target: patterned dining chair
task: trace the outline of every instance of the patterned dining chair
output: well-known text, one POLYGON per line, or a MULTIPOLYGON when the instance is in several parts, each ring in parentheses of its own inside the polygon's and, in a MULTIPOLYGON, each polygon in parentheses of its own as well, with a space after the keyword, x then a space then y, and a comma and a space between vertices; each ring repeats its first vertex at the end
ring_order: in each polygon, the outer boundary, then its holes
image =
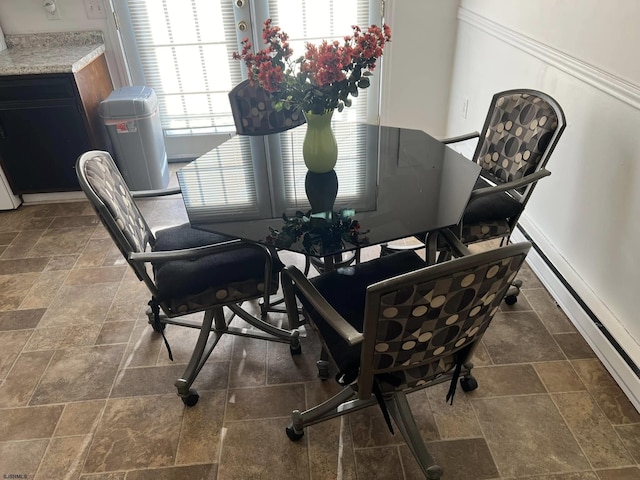
MULTIPOLYGON (((443 140, 446 145, 479 138, 472 160, 483 167, 457 229, 459 237, 464 245, 499 238, 502 246, 508 242, 539 180, 552 174, 545 168, 566 126, 565 114, 557 101, 543 92, 527 89, 515 89, 496 93, 492 98, 482 131, 443 140)), ((520 282, 516 280, 514 287, 504 300, 509 304, 516 303, 520 282)), ((435 258, 441 246, 440 242, 428 242, 427 258, 435 258)), ((388 246, 383 254, 396 249, 388 246)), ((448 254, 445 248, 442 259, 446 259, 448 254)), ((424 240, 426 235, 420 234, 417 238, 424 240)))
POLYGON ((305 123, 305 118, 300 110, 290 110, 286 109, 276 110, 274 100, 269 93, 256 84, 252 85, 249 80, 244 80, 233 88, 228 94, 237 134, 241 135, 258 136, 279 133, 296 127, 305 123))
MULTIPOLYGON (((236 131, 239 135, 256 136, 275 134, 300 126, 306 122, 305 118, 301 111, 282 109, 278 111, 275 107, 275 102, 271 95, 256 83, 252 85, 249 80, 244 80, 234 87, 228 94, 236 131)), ((283 297, 275 300, 270 297, 260 302, 261 314, 265 316, 270 312, 285 313, 284 308, 278 306, 283 303, 283 297)), ((306 257, 305 271, 309 271, 310 259, 306 257)))
POLYGON ((412 251, 400 252, 357 265, 348 272, 332 271, 309 280, 293 266, 285 268, 282 273, 282 283, 288 308, 296 315, 297 299, 301 302, 310 324, 314 326, 337 370, 336 379, 343 389, 321 404, 304 411, 293 410, 291 424, 285 430, 291 440, 301 440, 306 427, 378 404, 389 428, 393 434, 392 420, 404 438, 425 476, 430 479, 439 479, 443 471, 427 451, 406 396, 421 389, 445 382, 450 384, 445 400, 452 403, 459 377, 462 389, 467 392, 479 386, 471 373, 471 358, 530 248, 530 243, 520 243, 428 266, 412 251))
POLYGON ((135 202, 136 197, 149 197, 161 193, 180 193, 174 190, 136 193, 130 192, 108 151, 88 151, 77 159, 76 170, 80 185, 97 215, 129 265, 151 293, 149 322, 155 331, 162 333, 171 358, 171 351, 163 334, 167 323, 201 330, 184 375, 174 382, 178 393, 185 405, 194 406, 200 395, 191 386, 223 334, 244 336, 289 344, 292 354, 300 353, 299 332, 285 330, 255 317, 241 307, 243 302, 259 298, 266 298, 278 288, 278 274, 283 266, 267 247, 194 229, 187 223, 152 232, 135 202), (230 325, 234 317, 239 317, 255 328, 230 325), (205 317, 200 321, 180 317, 202 311, 205 317))

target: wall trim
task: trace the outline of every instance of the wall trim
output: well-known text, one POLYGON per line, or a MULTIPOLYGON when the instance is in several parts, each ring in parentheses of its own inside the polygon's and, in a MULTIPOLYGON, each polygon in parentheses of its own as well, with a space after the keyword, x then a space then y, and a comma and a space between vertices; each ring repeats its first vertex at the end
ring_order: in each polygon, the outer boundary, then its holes
POLYGON ((458 19, 496 38, 529 54, 562 71, 635 108, 640 110, 640 87, 596 67, 515 31, 467 9, 460 6, 458 13, 458 19))
POLYGON ((523 216, 511 238, 512 242, 529 241, 533 246, 527 257, 527 263, 571 321, 624 392, 636 409, 640 412, 640 349, 638 345, 629 340, 629 335, 617 319, 612 314, 606 315, 609 311, 595 295, 588 295, 589 306, 578 291, 590 292, 589 287, 578 277, 567 278, 561 272, 572 272, 571 268, 568 264, 545 238, 533 223, 523 216))

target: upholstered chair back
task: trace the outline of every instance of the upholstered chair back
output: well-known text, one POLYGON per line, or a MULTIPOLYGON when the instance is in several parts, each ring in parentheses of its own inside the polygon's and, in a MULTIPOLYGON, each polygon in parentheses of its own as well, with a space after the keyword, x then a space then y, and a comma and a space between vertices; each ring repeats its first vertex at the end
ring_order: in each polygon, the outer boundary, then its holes
MULTIPOLYGON (((155 238, 135 202, 122 176, 111 158, 106 152, 94 151, 89 155, 82 156, 77 165, 78 172, 78 178, 94 209, 103 222, 110 227, 106 228, 121 252, 126 259, 133 252, 144 252, 150 244, 153 245, 155 238)), ((140 277, 146 277, 147 273, 141 269, 140 264, 129 262, 132 267, 140 277)), ((153 283, 149 279, 146 283, 153 283)))
POLYGON ((285 131, 305 123, 305 118, 300 110, 286 109, 276 110, 274 100, 270 94, 256 84, 252 85, 249 80, 245 80, 234 87, 229 93, 229 98, 237 133, 241 135, 267 135, 285 131))
POLYGON ((560 108, 553 99, 541 93, 527 90, 513 90, 496 94, 493 99, 474 157, 481 167, 503 182, 516 180, 544 166, 564 126, 564 117, 560 108))
POLYGON ((359 387, 367 389, 362 383, 371 374, 377 378, 382 390, 408 389, 424 385, 441 376, 451 372, 454 366, 467 360, 476 344, 481 339, 526 256, 526 250, 520 247, 511 251, 498 250, 487 255, 464 258, 440 265, 435 270, 436 275, 427 270, 412 273, 369 287, 367 296, 359 387))

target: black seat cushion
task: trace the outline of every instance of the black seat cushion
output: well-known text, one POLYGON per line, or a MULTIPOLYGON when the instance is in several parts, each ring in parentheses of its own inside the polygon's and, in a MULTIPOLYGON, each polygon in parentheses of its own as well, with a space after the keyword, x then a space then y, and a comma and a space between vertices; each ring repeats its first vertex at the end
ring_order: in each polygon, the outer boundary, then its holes
MULTIPOLYGON (((523 205, 515 199, 505 192, 501 192, 473 199, 466 207, 463 217, 463 225, 481 223, 496 220, 504 220, 520 214, 523 209, 523 205)), ((491 186, 485 179, 479 177, 474 187, 474 190, 486 187, 491 186)))
MULTIPOLYGON (((193 260, 179 260, 164 262, 153 262, 156 283, 162 300, 167 300, 201 293, 213 287, 223 287, 233 283, 237 283, 252 279, 262 282, 264 277, 265 256, 255 249, 250 247, 239 248, 239 249, 203 257, 193 260)), ((188 223, 158 231, 156 235, 156 242, 153 251, 168 251, 201 246, 233 240, 233 237, 206 232, 193 229, 188 223)), ((273 258, 273 281, 277 286, 277 275, 284 266, 274 253, 273 258)))
MULTIPOLYGON (((416 254, 412 251, 404 251, 359 264, 354 267, 350 267, 326 273, 310 280, 315 287, 343 318, 359 331, 362 331, 365 305, 366 289, 371 284, 425 267, 426 263, 416 254)), ((338 366, 341 373, 348 375, 357 373, 360 361, 360 345, 350 347, 302 297, 302 303, 323 337, 332 356, 338 366)))

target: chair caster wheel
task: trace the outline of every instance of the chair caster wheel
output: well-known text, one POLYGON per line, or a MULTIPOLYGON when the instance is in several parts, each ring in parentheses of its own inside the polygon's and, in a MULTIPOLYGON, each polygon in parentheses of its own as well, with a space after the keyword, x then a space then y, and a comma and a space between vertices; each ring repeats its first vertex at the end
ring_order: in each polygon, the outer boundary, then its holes
POLYGON ((290 345, 290 352, 292 356, 294 356, 301 355, 302 351, 301 343, 300 345, 298 342, 298 345, 294 347, 295 346, 290 345))
POLYGON ((285 430, 288 437, 291 441, 298 441, 304 436, 304 432, 300 433, 296 433, 292 424, 285 429, 285 430))
POLYGON ((469 375, 460 379, 460 383, 461 387, 464 392, 469 392, 478 388, 478 384, 476 379, 473 376, 469 375))
POLYGON ((185 406, 190 407, 195 406, 197 403, 199 399, 199 395, 196 390, 192 389, 190 389, 188 395, 185 397, 181 397, 182 401, 183 402, 185 406))
POLYGON ((517 302, 517 296, 515 295, 509 295, 504 298, 505 303, 510 306, 516 304, 517 302))

